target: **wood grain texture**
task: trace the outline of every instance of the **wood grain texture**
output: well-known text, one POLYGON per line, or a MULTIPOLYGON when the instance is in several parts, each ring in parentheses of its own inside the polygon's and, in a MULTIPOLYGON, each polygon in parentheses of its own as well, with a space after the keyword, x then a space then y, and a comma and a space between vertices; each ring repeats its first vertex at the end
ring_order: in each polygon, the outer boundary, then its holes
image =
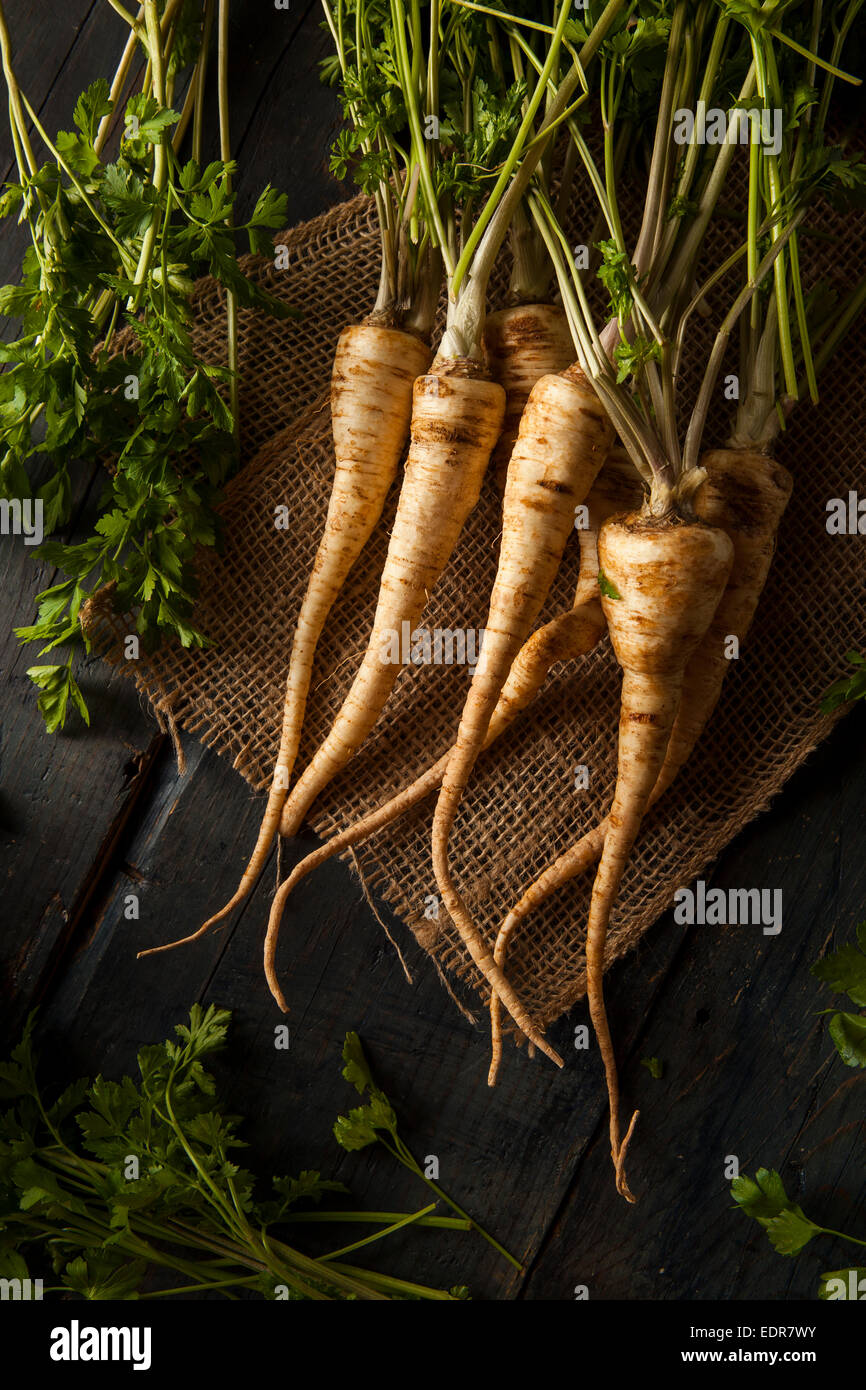
MULTIPOLYGON (((419 1185, 380 1152, 344 1155, 330 1136, 334 1118, 355 1096, 339 1074, 344 1031, 357 1028, 417 1156, 438 1155, 443 1185, 528 1264, 521 1277, 476 1238, 430 1231, 399 1238, 378 1256, 385 1268, 444 1284, 468 1283, 477 1298, 569 1301, 580 1283, 597 1299, 805 1298, 813 1296, 818 1273, 845 1261, 845 1249, 822 1242, 791 1262, 774 1255, 759 1229, 732 1208, 721 1166, 733 1152, 744 1170, 776 1165, 807 1211, 823 1223, 864 1232, 863 1079, 836 1061, 817 1011, 834 1001, 807 970, 821 951, 850 938, 866 895, 866 710, 850 716, 773 807, 727 851, 712 878, 716 885, 782 888, 785 914, 782 934, 770 939, 754 928, 681 927, 666 917, 610 975, 606 994, 622 1067, 624 1102, 642 1107, 630 1170, 640 1203, 626 1208, 610 1182, 603 1076, 597 1053, 574 1050, 574 1028, 588 1021, 584 1004, 552 1030, 552 1041, 569 1059, 563 1074, 521 1052, 507 1051, 498 1088, 488 1090, 485 1020, 474 1028, 459 1014, 409 934, 385 913, 414 976, 412 987, 347 866, 333 862, 303 884, 292 901, 278 959, 289 1003, 290 1051, 274 1048, 274 1027, 283 1021, 263 987, 261 951, 274 865, 235 920, 197 946, 138 962, 136 950, 184 934, 229 895, 254 838, 262 807, 228 765, 187 739, 188 773, 179 778, 170 749, 127 686, 95 662, 83 674, 95 728, 45 736, 11 626, 30 620, 33 595, 49 581, 18 541, 0 540, 2 930, 4 1043, 12 1040, 28 1007, 41 999, 40 1033, 47 1071, 59 1076, 130 1069, 139 1045, 163 1038, 197 998, 234 1009, 233 1048, 217 1069, 266 1171, 318 1166, 348 1183, 362 1202, 408 1210, 425 1202, 419 1185), (655 1082, 639 1060, 653 1053, 665 1062, 665 1078, 655 1082), (138 898, 139 920, 127 918, 130 894, 138 898)), ((316 63, 325 50, 316 5, 299 4, 286 13, 249 0, 232 5, 233 142, 240 161, 239 190, 247 204, 268 179, 289 192, 292 220, 311 216, 344 195, 326 170, 336 97, 318 85, 316 63)), ((64 125, 78 90, 116 63, 121 25, 105 5, 76 3, 36 10, 24 0, 7 0, 20 77, 53 126, 64 125)), ((0 227, 0 273, 10 279, 21 248, 14 228, 0 227)), ((94 504, 91 479, 80 480, 78 519, 94 504)))

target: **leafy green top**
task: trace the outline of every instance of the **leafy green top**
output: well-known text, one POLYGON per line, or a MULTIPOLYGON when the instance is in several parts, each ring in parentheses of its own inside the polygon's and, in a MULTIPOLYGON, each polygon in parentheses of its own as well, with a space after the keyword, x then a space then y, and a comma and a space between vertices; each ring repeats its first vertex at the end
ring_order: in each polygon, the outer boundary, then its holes
POLYGON ((36 621, 17 630, 22 641, 41 643, 40 655, 67 646, 67 663, 34 666, 29 673, 41 691, 39 703, 50 731, 63 726, 70 696, 85 719, 87 706, 72 674, 72 648, 81 642, 79 614, 93 588, 112 582, 117 609, 136 612, 136 628, 149 646, 169 632, 187 646, 207 641, 190 620, 196 591, 195 549, 217 544, 220 487, 236 463, 233 414, 225 399, 230 374, 223 365, 203 359, 191 340, 191 296, 195 277, 210 273, 243 304, 284 316, 289 310, 246 278, 239 267, 234 238, 243 233, 252 252, 271 253, 272 231, 286 222, 286 198, 265 187, 248 221, 233 229, 232 162, 180 163, 169 140, 179 114, 142 91, 127 101, 118 157, 105 163, 96 143, 100 122, 113 111, 107 81, 100 79, 79 96, 73 115, 75 130, 61 131, 53 141, 39 128, 52 158, 40 167, 23 165, 0 199, 0 217, 17 216, 30 230, 20 283, 0 288, 0 313, 21 321, 16 340, 0 349, 0 497, 24 499, 35 495, 42 504, 45 534, 81 526, 82 497, 94 470, 109 464, 91 534, 82 540, 51 539, 34 553, 64 575, 39 595, 36 621), (157 151, 168 167, 164 181, 153 176, 157 151))
POLYGON ((36 1080, 32 1015, 9 1062, 0 1065, 0 1100, 9 1107, 0 1115, 0 1276, 19 1279, 51 1267, 60 1280, 54 1292, 75 1292, 88 1299, 148 1298, 204 1289, 231 1290, 302 1299, 455 1299, 469 1296, 463 1287, 446 1292, 346 1263, 342 1256, 409 1224, 469 1230, 470 1219, 432 1216, 433 1205, 410 1214, 320 1209, 322 1195, 348 1190, 311 1169, 272 1179, 269 1198, 257 1199, 254 1174, 237 1162, 240 1118, 221 1109, 216 1083, 204 1063, 224 1048, 230 1016, 226 1010, 195 1004, 187 1024, 175 1027, 176 1037, 139 1050, 139 1080, 80 1079, 49 1104, 36 1080), (281 1225, 311 1221, 368 1223, 374 1233, 317 1259, 307 1256, 276 1234, 281 1225), (184 1277, 181 1287, 152 1289, 152 1275, 162 1269, 184 1277))

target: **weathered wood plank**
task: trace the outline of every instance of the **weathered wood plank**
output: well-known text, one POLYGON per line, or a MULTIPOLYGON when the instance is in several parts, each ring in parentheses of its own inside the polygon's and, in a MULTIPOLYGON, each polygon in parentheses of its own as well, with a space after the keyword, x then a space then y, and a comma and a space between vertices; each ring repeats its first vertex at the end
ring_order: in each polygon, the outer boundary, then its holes
POLYGON ((255 93, 256 105, 246 132, 236 147, 243 168, 246 193, 241 196, 241 214, 266 182, 289 194, 289 223, 310 219, 357 191, 354 185, 339 184, 329 172, 329 149, 338 129, 338 106, 336 93, 319 82, 319 61, 330 52, 330 41, 321 28, 321 5, 317 2, 307 8, 299 30, 286 38, 288 12, 278 12, 277 23, 267 21, 274 38, 273 49, 258 36, 258 19, 254 34, 245 24, 246 62, 239 54, 236 62, 239 82, 255 93))

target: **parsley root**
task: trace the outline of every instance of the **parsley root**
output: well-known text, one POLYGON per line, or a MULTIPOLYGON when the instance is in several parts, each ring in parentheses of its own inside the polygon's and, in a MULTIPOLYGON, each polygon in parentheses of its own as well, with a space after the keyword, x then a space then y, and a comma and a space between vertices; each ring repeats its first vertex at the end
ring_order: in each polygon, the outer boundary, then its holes
MULTIPOLYGON (((716 706, 729 665, 725 650, 731 636, 742 643, 748 632, 770 569, 778 526, 792 490, 792 478, 785 468, 757 450, 725 448, 708 451, 700 460, 708 475, 695 496, 695 509, 699 518, 725 531, 732 542, 734 557, 728 581, 709 628, 686 668, 680 702, 663 763, 648 804, 654 804, 669 787, 692 752, 716 706)), ((501 926, 494 951, 495 958, 503 965, 510 941, 518 926, 552 894, 599 860, 610 823, 607 816, 563 853, 526 889, 501 926)), ((493 1085, 502 1053, 495 1000, 491 1002, 493 1051, 489 1081, 493 1085)))
POLYGON ((314 800, 357 751, 378 719, 402 667, 393 657, 393 639, 405 621, 414 627, 452 552, 465 522, 478 500, 483 476, 502 424, 505 394, 502 387, 489 380, 477 361, 450 358, 437 361, 428 373, 415 380, 409 456, 383 571, 378 601, 368 645, 359 670, 330 731, 290 795, 284 808, 280 830, 283 836, 295 835, 314 800))
MULTIPOLYGON (((576 659, 594 648, 607 627, 598 601, 590 601, 557 616, 534 633, 524 645, 513 664, 488 728, 484 746, 489 747, 534 699, 554 663, 576 659)), ((341 852, 360 843, 393 823, 440 787, 451 753, 450 749, 409 786, 332 838, 297 864, 278 890, 273 904, 265 945, 265 974, 274 997, 285 1007, 284 997, 276 978, 275 957, 281 921, 288 898, 300 882, 319 866, 341 852)))
POLYGON ((481 659, 475 671, 434 815, 432 846, 434 871, 441 896, 470 954, 492 986, 502 973, 486 946, 454 884, 448 860, 448 840, 458 806, 486 736, 490 720, 515 657, 535 622, 559 567, 566 541, 574 526, 576 506, 583 503, 612 441, 612 432, 595 393, 579 367, 544 377, 532 388, 509 465, 503 504, 503 528, 498 569, 491 596, 481 659))
POLYGON ((426 370, 432 353, 417 335, 368 322, 344 328, 336 349, 331 382, 331 414, 336 466, 327 517, 297 621, 289 663, 280 745, 268 800, 254 851, 233 897, 201 927, 202 933, 227 916, 252 890, 264 866, 278 827, 298 748, 317 644, 333 605, 351 569, 380 518, 386 497, 396 475, 408 430, 414 379, 426 370))
POLYGON ((491 463, 499 490, 504 490, 508 465, 518 435, 521 418, 534 385, 543 376, 565 370, 574 360, 574 350, 566 318, 562 309, 549 303, 536 303, 513 306, 489 315, 485 325, 484 342, 491 376, 502 385, 506 393, 506 407, 502 431, 492 457, 491 463))
POLYGON ((603 851, 593 890, 586 936, 587 998, 605 1069, 610 1109, 610 1139, 618 1192, 633 1202, 625 1177, 624 1158, 634 1121, 622 1143, 619 1130, 619 1089, 615 1057, 603 999, 603 961, 608 922, 628 857, 663 761, 680 698, 686 664, 709 626, 724 589, 733 559, 733 547, 725 532, 698 521, 688 521, 675 511, 666 515, 632 514, 606 521, 599 536, 599 560, 608 585, 601 597, 614 651, 623 672, 616 789, 603 851))

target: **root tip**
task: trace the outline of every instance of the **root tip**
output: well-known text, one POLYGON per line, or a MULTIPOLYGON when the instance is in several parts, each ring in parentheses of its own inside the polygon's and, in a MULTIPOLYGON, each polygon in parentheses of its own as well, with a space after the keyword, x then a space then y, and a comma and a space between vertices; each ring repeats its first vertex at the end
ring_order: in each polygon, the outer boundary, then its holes
POLYGON ((270 991, 275 1002, 282 1013, 289 1014, 289 1007, 281 990, 277 984, 270 982, 270 991))
POLYGON ((542 1039, 538 1038, 533 1038, 532 1040, 537 1048, 545 1055, 561 1070, 564 1066, 564 1060, 555 1050, 542 1039))
POLYGON ((633 1114, 626 1134, 617 1152, 613 1155, 616 1177, 616 1187, 619 1194, 630 1204, 636 1204, 638 1200, 629 1188, 624 1169, 626 1153, 634 1132, 634 1130, 640 1113, 637 1109, 633 1114))

